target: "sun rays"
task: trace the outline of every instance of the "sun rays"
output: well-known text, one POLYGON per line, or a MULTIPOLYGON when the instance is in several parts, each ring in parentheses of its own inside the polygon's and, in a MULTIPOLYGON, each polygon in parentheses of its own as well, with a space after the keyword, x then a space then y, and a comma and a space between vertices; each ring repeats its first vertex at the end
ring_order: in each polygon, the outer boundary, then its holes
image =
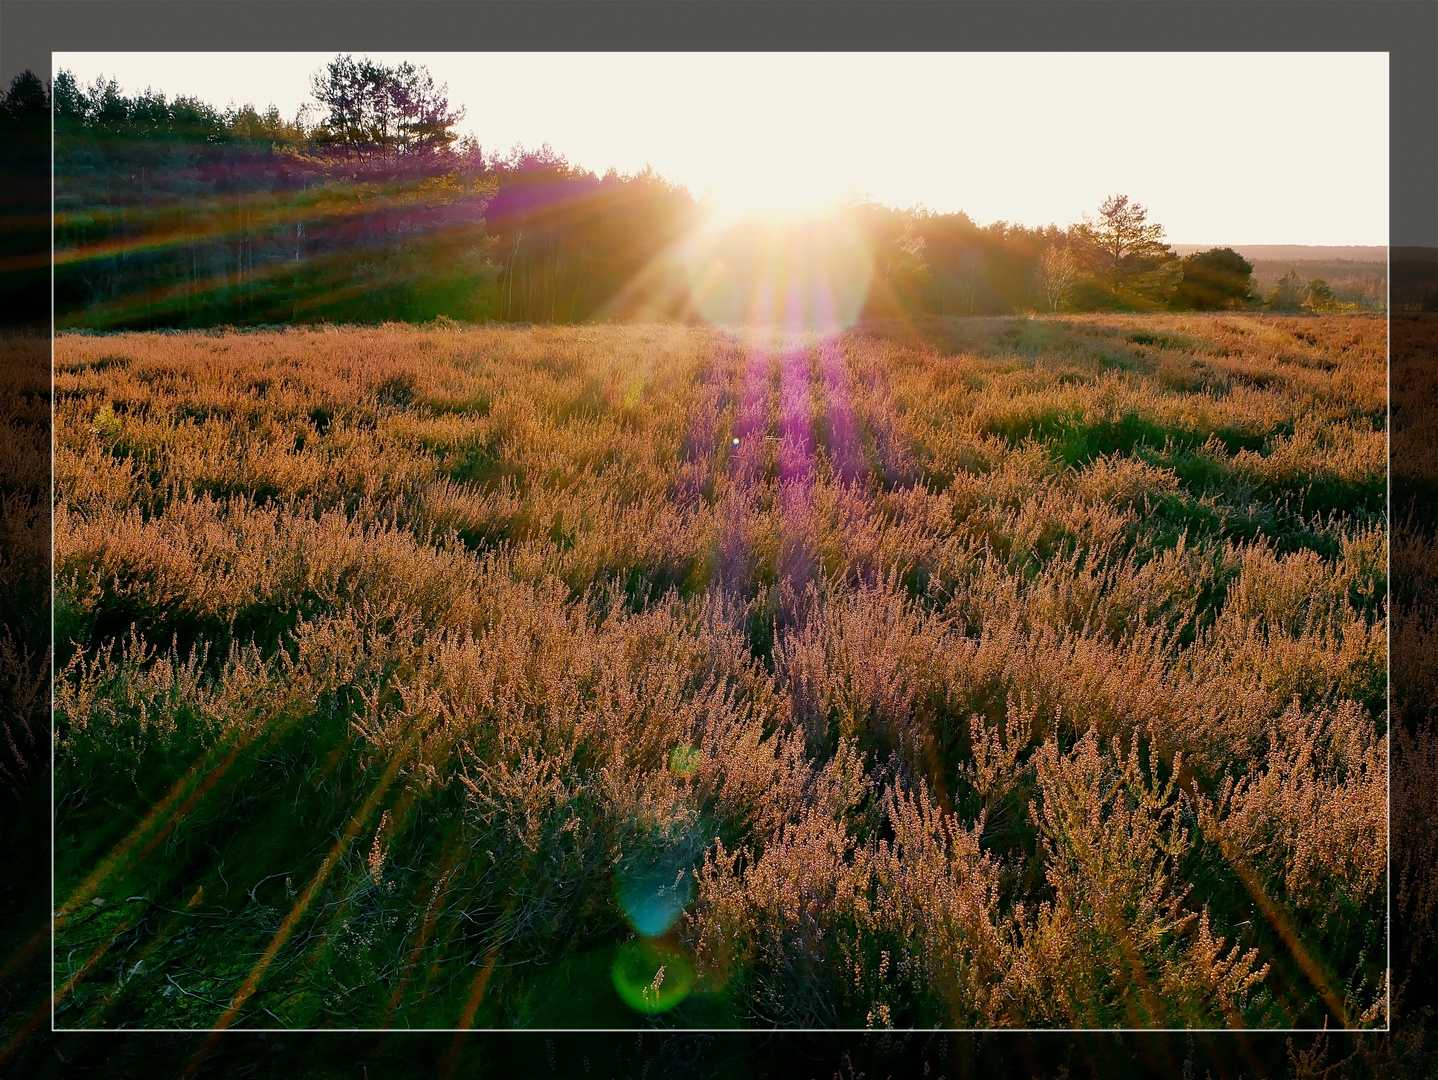
POLYGON ((683 266, 694 309, 709 322, 753 330, 836 335, 854 324, 863 308, 874 269, 874 257, 868 241, 849 214, 837 206, 817 211, 809 206, 790 211, 753 212, 735 216, 720 213, 705 219, 680 242, 676 253, 683 266))

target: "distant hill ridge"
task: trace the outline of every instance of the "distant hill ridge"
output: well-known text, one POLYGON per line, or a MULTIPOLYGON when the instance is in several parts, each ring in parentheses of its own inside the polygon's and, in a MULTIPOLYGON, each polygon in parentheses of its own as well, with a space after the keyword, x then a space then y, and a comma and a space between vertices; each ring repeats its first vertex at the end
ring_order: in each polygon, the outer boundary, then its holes
POLYGON ((1341 246, 1315 245, 1171 244, 1172 249, 1180 256, 1216 247, 1229 247, 1250 261, 1323 262, 1346 260, 1357 262, 1387 262, 1388 252, 1386 246, 1358 245, 1341 246))

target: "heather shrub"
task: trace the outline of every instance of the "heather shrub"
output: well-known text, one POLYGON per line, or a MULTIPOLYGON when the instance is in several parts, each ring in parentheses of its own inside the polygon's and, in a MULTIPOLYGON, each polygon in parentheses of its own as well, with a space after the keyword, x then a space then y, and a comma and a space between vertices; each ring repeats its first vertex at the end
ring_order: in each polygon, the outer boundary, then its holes
MULTIPOLYGON (((1046 880, 1054 899, 1040 901, 1019 965, 1028 1010, 1056 1025, 1133 1027, 1209 1025, 1240 1017, 1252 986, 1261 984, 1267 969, 1253 970, 1258 949, 1239 957, 1236 949, 1224 959, 1230 967, 1213 968, 1222 946, 1209 936, 1207 917, 1185 907, 1192 887, 1181 885, 1177 873, 1193 839, 1173 777, 1161 783, 1152 760, 1144 767, 1137 732, 1127 748, 1116 738, 1105 751, 1090 731, 1066 755, 1051 741, 1038 748, 1034 761, 1040 797, 1031 807, 1045 850, 1046 880)), ((1181 757, 1175 756, 1173 769, 1181 772, 1181 757)))
MULTIPOLYGON (((1154 314, 865 325, 835 338, 745 340, 702 326, 296 328, 220 334, 60 335, 55 348, 56 976, 58 1024, 409 1026, 1271 1027, 1382 1023, 1386 989, 1389 584, 1383 322, 1362 317, 1306 318, 1301 338, 1278 316, 1154 314)), ((39 661, 0 641, 4 693, 30 716, 39 661)), ((1395 860, 1397 906, 1421 916, 1433 905, 1419 854, 1395 860)), ((0 781, 13 785, 34 755, 34 730, 12 723, 0 781)), ((1395 633, 1420 641, 1430 603, 1415 590, 1395 598, 1395 633)), ((39 541, 49 522, 7 514, 6 547, 39 541)), ((1407 538, 1392 558, 1427 575, 1433 552, 1407 538)), ((1432 757, 1426 737, 1395 730, 1397 753, 1432 757)))

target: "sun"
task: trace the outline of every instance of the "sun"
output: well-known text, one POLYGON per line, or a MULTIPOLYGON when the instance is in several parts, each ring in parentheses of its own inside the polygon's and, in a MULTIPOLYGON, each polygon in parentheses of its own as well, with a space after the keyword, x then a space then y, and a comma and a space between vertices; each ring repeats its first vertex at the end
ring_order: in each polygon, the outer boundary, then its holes
POLYGON ((706 214, 678 246, 694 310, 710 323, 772 332, 834 334, 854 324, 862 309, 873 275, 873 256, 869 241, 841 193, 794 186, 758 191, 737 187, 705 197, 706 214))
POLYGON ((706 210, 705 216, 709 225, 723 228, 745 218, 769 222, 802 221, 830 216, 847 202, 855 201, 857 194, 837 183, 799 174, 759 175, 746 172, 718 178, 703 194, 702 203, 706 210))

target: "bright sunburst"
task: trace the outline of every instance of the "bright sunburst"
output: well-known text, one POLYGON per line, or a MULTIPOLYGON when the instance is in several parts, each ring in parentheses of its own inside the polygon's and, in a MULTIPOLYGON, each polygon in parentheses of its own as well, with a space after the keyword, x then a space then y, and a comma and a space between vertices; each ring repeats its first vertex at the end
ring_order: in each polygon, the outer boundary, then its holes
POLYGON ((796 188, 790 191, 770 192, 762 199, 745 196, 741 188, 725 200, 705 199, 711 210, 682 244, 680 254, 687 275, 692 304, 711 323, 831 334, 854 324, 863 306, 872 276, 873 254, 864 234, 835 194, 820 200, 796 188))
POLYGON ((771 222, 793 221, 813 218, 834 212, 843 201, 843 192, 827 190, 817 190, 800 183, 778 185, 772 189, 741 184, 732 187, 709 189, 703 200, 707 219, 724 226, 743 219, 759 219, 771 222))

